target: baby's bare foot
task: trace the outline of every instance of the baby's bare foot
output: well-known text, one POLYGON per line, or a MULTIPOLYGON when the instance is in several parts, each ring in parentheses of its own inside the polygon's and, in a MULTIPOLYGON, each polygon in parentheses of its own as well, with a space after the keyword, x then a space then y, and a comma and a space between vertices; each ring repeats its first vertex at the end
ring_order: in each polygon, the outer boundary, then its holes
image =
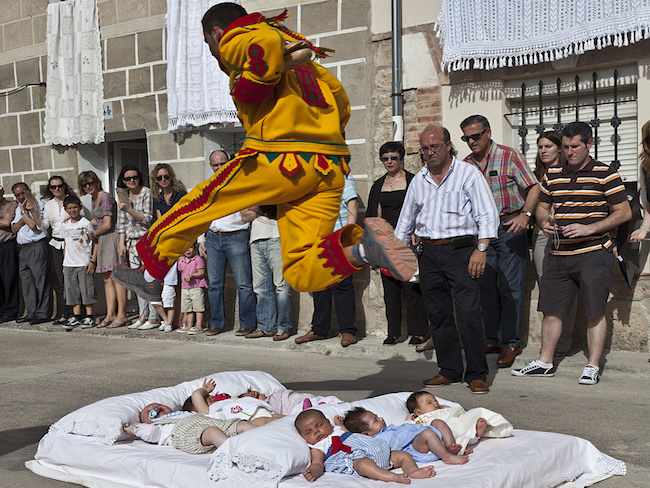
POLYGON ((416 469, 410 473, 409 473, 408 477, 415 479, 423 479, 430 478, 435 476, 435 470, 433 466, 426 466, 421 468, 416 469))
POLYGON ((463 453, 467 455, 472 453, 474 452, 472 448, 468 446, 463 453))
POLYGON ((466 455, 449 454, 446 458, 442 458, 443 462, 446 464, 464 464, 468 462, 468 456, 466 455))
POLYGON ((407 474, 403 473, 397 474, 399 473, 391 473, 395 477, 391 480, 393 481, 402 484, 410 484, 411 482, 407 474))
POLYGON ((462 446, 454 443, 455 444, 450 444, 448 447, 448 451, 453 454, 458 454, 462 448, 462 446))
POLYGON ((481 437, 485 431, 488 425, 486 419, 482 418, 481 418, 477 420, 476 429, 476 437, 481 437))

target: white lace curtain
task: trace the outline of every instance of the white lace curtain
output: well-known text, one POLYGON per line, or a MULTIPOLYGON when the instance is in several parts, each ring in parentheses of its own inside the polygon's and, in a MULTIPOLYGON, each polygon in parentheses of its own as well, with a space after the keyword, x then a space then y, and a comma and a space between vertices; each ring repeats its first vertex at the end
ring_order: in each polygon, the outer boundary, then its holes
POLYGON ((546 1, 526 0, 443 0, 436 24, 437 31, 443 51, 442 68, 450 70, 487 69, 516 66, 552 61, 576 54, 613 45, 620 47, 650 37, 650 0, 550 0, 546 1))
POLYGON ((202 15, 213 5, 222 2, 218 0, 167 0, 168 11, 166 16, 168 33, 167 50, 168 131, 183 131, 190 128, 215 123, 234 122, 238 121, 234 104, 230 95, 228 78, 220 69, 217 62, 212 56, 207 45, 204 41, 201 23, 202 15))
POLYGON ((102 143, 104 138, 103 99, 103 86, 100 39, 96 0, 69 0, 49 4, 47 8, 47 20, 46 39, 48 60, 44 136, 46 142, 50 144, 69 145, 80 143, 102 143))

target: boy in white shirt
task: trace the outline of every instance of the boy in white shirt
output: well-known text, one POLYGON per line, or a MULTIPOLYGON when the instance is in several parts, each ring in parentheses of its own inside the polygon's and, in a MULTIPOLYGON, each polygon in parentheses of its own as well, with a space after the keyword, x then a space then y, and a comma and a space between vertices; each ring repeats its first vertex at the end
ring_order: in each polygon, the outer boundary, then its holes
POLYGON ((93 317, 94 305, 97 301, 93 275, 95 270, 97 258, 97 246, 92 235, 93 227, 90 221, 81 215, 82 204, 77 196, 71 195, 64 199, 64 209, 71 218, 61 224, 61 232, 65 242, 64 247, 63 270, 65 277, 65 290, 66 304, 73 307, 74 318, 62 325, 63 329, 70 330, 79 325, 83 328, 89 328, 95 325, 93 317), (85 317, 82 316, 82 305, 85 306, 86 312, 85 317))

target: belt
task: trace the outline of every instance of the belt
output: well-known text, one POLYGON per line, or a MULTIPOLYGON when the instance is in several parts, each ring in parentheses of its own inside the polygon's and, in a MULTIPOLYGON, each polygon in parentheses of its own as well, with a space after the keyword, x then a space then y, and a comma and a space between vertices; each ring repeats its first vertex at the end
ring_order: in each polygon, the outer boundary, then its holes
POLYGON ((514 212, 506 214, 500 216, 500 221, 503 221, 508 219, 521 213, 521 210, 519 210, 514 212))
POLYGON ((59 238, 53 236, 50 238, 58 242, 65 242, 65 239, 59 238))
POLYGON ((211 230, 209 231, 218 236, 229 236, 238 234, 247 230, 248 229, 241 229, 241 230, 226 232, 222 232, 216 231, 218 232, 212 231, 211 230))
POLYGON ((435 245, 443 245, 447 244, 452 243, 453 239, 449 238, 445 239, 433 239, 423 238, 420 240, 426 244, 435 245))
POLYGON ((420 241, 426 244, 433 245, 439 245, 454 244, 455 241, 459 241, 455 243, 460 245, 460 247, 464 247, 473 243, 474 235, 464 235, 462 236, 456 236, 452 238, 437 239, 421 238, 420 237, 420 241), (471 240, 468 245, 467 239, 471 240))

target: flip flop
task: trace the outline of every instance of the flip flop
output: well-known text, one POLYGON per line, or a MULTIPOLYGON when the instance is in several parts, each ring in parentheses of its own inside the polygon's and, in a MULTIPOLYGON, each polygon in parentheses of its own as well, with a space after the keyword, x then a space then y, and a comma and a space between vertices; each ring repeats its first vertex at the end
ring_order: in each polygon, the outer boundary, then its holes
POLYGON ((119 328, 125 326, 126 326, 129 321, 128 319, 124 319, 123 321, 114 320, 111 324, 106 326, 106 328, 110 329, 119 328))
POLYGON ((96 328, 101 328, 109 326, 114 320, 115 319, 109 319, 107 315, 102 322, 96 325, 96 328))
POLYGON ((421 344, 416 345, 415 349, 417 353, 421 353, 425 351, 434 349, 433 341, 430 339, 425 342, 421 344))

